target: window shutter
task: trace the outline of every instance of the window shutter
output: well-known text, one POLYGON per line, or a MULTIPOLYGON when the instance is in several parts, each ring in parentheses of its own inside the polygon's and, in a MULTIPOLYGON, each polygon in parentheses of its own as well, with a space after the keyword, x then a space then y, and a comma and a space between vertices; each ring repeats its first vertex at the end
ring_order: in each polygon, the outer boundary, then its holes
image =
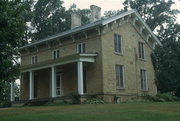
POLYGON ((82 53, 85 53, 85 43, 82 43, 82 45, 83 49, 81 50, 83 50, 82 53))
POLYGON ((114 47, 116 53, 117 51, 117 41, 116 34, 114 34, 114 47))
POLYGON ((37 56, 35 56, 35 65, 37 62, 37 56))
POLYGON ((57 57, 58 59, 60 55, 59 54, 59 50, 57 50, 57 57))

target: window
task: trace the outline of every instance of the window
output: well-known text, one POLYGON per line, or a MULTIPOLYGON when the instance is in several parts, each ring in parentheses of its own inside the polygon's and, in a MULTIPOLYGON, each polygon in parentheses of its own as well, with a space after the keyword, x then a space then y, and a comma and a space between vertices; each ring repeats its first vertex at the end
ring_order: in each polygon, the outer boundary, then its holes
POLYGON ((114 34, 114 48, 116 53, 120 53, 121 55, 122 51, 122 37, 120 35, 116 34, 114 34))
POLYGON ((31 64, 37 64, 37 56, 35 55, 33 56, 31 56, 31 64))
POLYGON ((52 53, 52 58, 54 59, 58 59, 59 57, 59 50, 54 50, 52 53))
POLYGON ((124 88, 124 67, 121 65, 116 65, 116 73, 117 87, 120 88, 124 88))
POLYGON ((144 43, 140 42, 138 43, 139 53, 139 58, 144 59, 145 59, 144 47, 144 43))
POLYGON ((140 70, 141 82, 141 89, 145 91, 147 91, 148 87, 147 89, 147 77, 146 70, 142 69, 140 70))
POLYGON ((85 47, 85 43, 79 43, 77 46, 77 53, 85 53, 86 49, 85 47))

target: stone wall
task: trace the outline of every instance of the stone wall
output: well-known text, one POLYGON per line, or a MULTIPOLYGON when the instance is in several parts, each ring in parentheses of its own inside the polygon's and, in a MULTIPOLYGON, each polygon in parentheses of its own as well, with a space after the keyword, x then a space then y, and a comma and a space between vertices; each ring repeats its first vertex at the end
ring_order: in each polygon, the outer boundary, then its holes
POLYGON ((29 73, 27 72, 22 74, 21 73, 20 86, 20 100, 28 100, 29 98, 29 73))
POLYGON ((111 29, 111 27, 107 28, 107 26, 104 30, 105 32, 102 36, 102 47, 103 73, 103 90, 104 94, 119 94, 128 96, 135 95, 140 95, 144 94, 144 93, 153 95, 157 93, 155 82, 153 66, 151 60, 151 56, 152 50, 145 42, 140 35, 134 28, 130 23, 124 23, 119 27, 115 24, 112 25, 113 29, 111 29), (118 89, 116 86, 116 78, 115 65, 119 64, 124 66, 124 72, 125 88, 123 89, 118 89), (123 53, 121 54, 116 54, 114 50, 114 33, 120 34, 122 37, 122 43, 123 53), (148 91, 145 91, 145 92, 141 90, 140 73, 140 69, 146 69, 147 71, 148 91), (142 42, 145 43, 145 60, 140 60, 138 57, 138 42, 142 42))

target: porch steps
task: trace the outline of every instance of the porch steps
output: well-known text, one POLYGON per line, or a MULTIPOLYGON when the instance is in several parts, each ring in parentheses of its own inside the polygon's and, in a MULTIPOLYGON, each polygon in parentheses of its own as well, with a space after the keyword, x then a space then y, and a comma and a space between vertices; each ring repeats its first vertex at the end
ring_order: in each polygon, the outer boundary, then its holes
POLYGON ((12 107, 20 107, 24 106, 25 102, 12 102, 12 107))
POLYGON ((47 104, 48 102, 52 102, 52 99, 48 98, 49 99, 36 99, 27 101, 23 106, 39 106, 47 104))

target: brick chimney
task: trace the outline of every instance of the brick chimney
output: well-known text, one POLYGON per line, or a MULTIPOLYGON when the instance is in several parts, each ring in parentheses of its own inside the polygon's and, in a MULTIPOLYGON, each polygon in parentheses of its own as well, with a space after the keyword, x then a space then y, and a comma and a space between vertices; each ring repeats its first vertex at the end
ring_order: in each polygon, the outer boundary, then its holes
POLYGON ((71 29, 81 26, 81 15, 77 13, 72 13, 71 16, 71 29))
POLYGON ((91 5, 90 7, 91 11, 91 16, 90 21, 93 22, 94 22, 101 19, 101 8, 95 5, 91 5))

